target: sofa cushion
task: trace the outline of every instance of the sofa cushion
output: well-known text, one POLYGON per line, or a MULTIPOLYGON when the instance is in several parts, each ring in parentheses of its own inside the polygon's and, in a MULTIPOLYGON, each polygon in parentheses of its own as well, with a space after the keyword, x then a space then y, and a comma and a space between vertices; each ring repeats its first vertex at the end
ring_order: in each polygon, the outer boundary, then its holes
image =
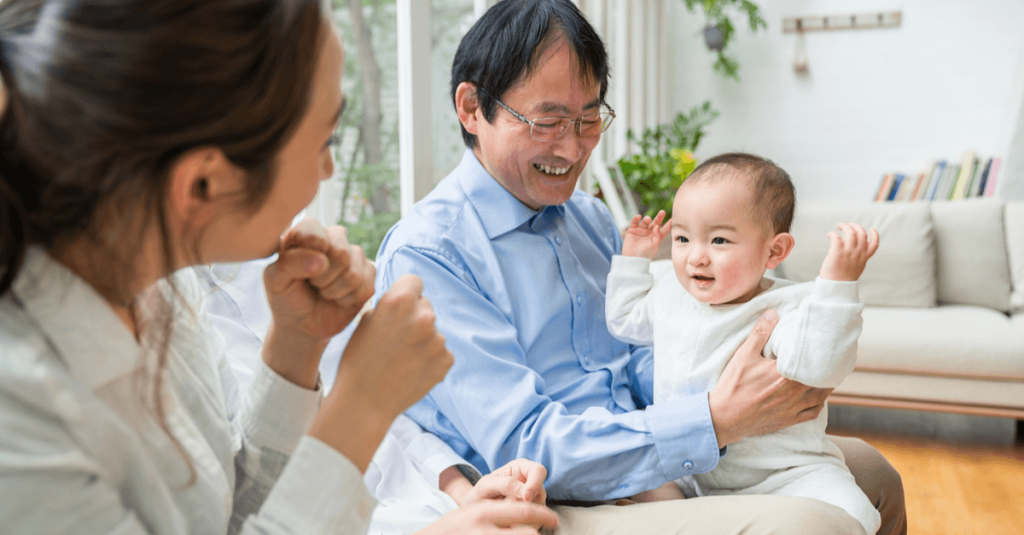
POLYGON ((862 370, 885 370, 900 373, 911 373, 961 377, 981 377, 1024 380, 1024 314, 1011 317, 990 308, 960 305, 950 305, 927 309, 912 309, 889 307, 866 307, 863 312, 863 330, 858 342, 858 358, 856 368, 862 370))
POLYGON ((838 222, 858 222, 866 228, 876 227, 880 235, 880 247, 868 264, 860 280, 860 298, 867 305, 911 307, 933 307, 936 302, 935 255, 932 233, 931 215, 927 203, 888 203, 852 205, 848 204, 805 203, 799 204, 792 228, 796 243, 794 250, 776 271, 781 277, 801 282, 813 280, 819 273, 830 244, 826 234, 835 229, 838 222))
POLYGON ((933 229, 937 259, 938 301, 943 304, 962 304, 983 306, 1003 311, 1008 311, 1011 291, 1009 265, 1003 223, 1003 203, 997 199, 983 198, 956 201, 931 203, 933 229))
MULTIPOLYGON (((1019 411, 1024 409, 1024 381, 1008 381, 979 378, 961 378, 937 376, 882 373, 855 370, 834 391, 834 396, 855 396, 861 405, 867 397, 867 405, 873 405, 872 398, 898 402, 903 401, 912 403, 931 402, 942 404, 949 412, 964 412, 990 415, 999 410, 1019 411)), ((829 406, 833 406, 837 401, 832 399, 829 406)))
POLYGON ((1012 311, 1017 312, 1024 312, 1024 202, 1011 201, 1006 203, 1004 215, 1005 221, 1005 234, 1011 280, 1012 291, 1009 304, 1012 311))

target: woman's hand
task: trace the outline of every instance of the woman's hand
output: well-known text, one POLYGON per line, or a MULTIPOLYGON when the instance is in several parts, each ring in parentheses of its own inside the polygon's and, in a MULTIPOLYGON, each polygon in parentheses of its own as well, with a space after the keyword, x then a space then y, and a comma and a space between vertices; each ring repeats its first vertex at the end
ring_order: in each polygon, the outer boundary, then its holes
POLYGON ((452 354, 447 350, 444 337, 436 330, 434 312, 428 300, 422 296, 422 281, 414 275, 406 275, 397 280, 389 291, 382 296, 374 309, 365 313, 343 353, 334 386, 313 423, 309 434, 333 446, 349 458, 360 470, 364 471, 391 424, 398 415, 421 398, 443 378, 454 361, 452 354))
POLYGON ((284 234, 278 260, 265 270, 264 279, 276 327, 319 341, 326 341, 344 329, 358 313, 374 292, 375 267, 366 258, 361 247, 348 244, 345 228, 336 225, 325 229, 309 217, 284 234))
POLYGON ((416 535, 438 535, 455 533, 470 535, 505 534, 537 535, 541 528, 555 529, 558 524, 557 514, 544 506, 526 502, 485 500, 467 505, 447 514, 423 530, 419 531, 416 535))
POLYGON ((375 267, 366 259, 361 247, 348 245, 345 229, 339 225, 324 229, 313 219, 306 219, 287 232, 283 238, 278 260, 264 271, 265 287, 273 318, 264 346, 263 357, 268 366, 293 383, 309 388, 315 387, 320 357, 329 340, 349 324, 373 293, 375 267))

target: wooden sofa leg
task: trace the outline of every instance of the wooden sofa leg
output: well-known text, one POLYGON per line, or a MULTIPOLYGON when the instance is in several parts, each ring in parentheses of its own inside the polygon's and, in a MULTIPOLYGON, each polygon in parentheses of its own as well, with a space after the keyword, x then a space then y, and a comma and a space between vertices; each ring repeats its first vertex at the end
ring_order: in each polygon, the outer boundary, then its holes
POLYGON ((1016 445, 1024 445, 1024 420, 1018 419, 1016 423, 1016 445))

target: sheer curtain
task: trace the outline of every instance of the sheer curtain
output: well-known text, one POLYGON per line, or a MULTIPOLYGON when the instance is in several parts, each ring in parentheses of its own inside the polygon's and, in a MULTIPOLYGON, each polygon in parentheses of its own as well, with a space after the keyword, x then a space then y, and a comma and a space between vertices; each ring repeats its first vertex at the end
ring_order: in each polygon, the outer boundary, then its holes
POLYGON ((588 171, 580 182, 579 187, 591 193, 600 188, 620 228, 625 228, 636 209, 631 198, 619 194, 619 188, 615 186, 615 177, 607 171, 620 158, 630 153, 633 148, 626 138, 627 129, 639 135, 644 129, 668 121, 668 70, 665 18, 666 0, 574 0, 604 40, 609 55, 611 81, 606 99, 618 116, 591 156, 588 171))

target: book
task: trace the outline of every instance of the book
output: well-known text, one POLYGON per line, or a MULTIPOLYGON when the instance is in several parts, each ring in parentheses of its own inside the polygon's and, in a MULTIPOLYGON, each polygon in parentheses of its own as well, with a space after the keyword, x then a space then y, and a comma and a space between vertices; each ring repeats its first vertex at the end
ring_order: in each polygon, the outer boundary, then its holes
POLYGON ((906 200, 909 201, 915 201, 920 200, 922 196, 928 181, 929 175, 928 173, 921 173, 918 177, 913 191, 911 192, 906 200))
POLYGON ((967 184, 964 191, 964 198, 970 198, 977 184, 980 180, 980 174, 984 163, 978 158, 974 158, 972 162, 972 170, 970 176, 967 181, 967 184))
POLYGON ((876 202, 886 201, 892 188, 893 179, 893 175, 890 173, 886 173, 883 177, 877 193, 875 199, 876 202))
POLYGON ((895 200, 896 195, 905 177, 903 174, 896 174, 893 180, 893 185, 891 190, 886 200, 891 201, 895 200))
POLYGON ((976 181, 972 189, 972 197, 980 197, 984 195, 986 181, 991 168, 992 158, 989 158, 984 166, 983 170, 980 171, 980 175, 976 181))
POLYGON ((902 182, 900 190, 897 192, 896 201, 905 202, 910 200, 917 186, 920 175, 907 175, 902 182))
POLYGON ((990 197, 994 194, 997 175, 1000 168, 1001 158, 997 157, 992 157, 992 165, 985 184, 985 189, 984 196, 990 197))
POLYGON ((964 198, 966 189, 971 178, 976 160, 973 151, 965 151, 962 156, 959 173, 956 180, 950 199, 957 200, 964 198))
POLYGON ((950 200, 952 197, 957 178, 960 174, 961 166, 960 164, 952 164, 947 166, 944 178, 936 197, 936 200, 950 200))
POLYGON ((928 189, 923 197, 924 200, 934 200, 937 187, 941 177, 944 173, 947 164, 945 160, 939 160, 933 167, 932 175, 929 181, 928 189))

